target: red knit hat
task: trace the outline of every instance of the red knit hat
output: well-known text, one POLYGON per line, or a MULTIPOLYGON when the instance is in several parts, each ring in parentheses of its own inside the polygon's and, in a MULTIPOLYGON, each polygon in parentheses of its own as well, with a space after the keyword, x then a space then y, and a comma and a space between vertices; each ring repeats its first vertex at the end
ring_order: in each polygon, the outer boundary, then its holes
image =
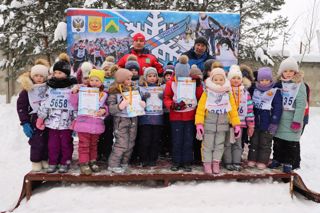
POLYGON ((133 41, 135 41, 140 40, 145 41, 145 36, 141 33, 136 33, 133 37, 133 41))

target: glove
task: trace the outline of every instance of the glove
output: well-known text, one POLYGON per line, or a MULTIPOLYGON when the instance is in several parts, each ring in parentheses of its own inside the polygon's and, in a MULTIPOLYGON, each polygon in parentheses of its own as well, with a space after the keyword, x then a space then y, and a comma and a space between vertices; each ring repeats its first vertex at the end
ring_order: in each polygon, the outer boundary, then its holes
POLYGON ((119 109, 122 110, 126 108, 129 104, 129 101, 128 101, 124 98, 119 105, 119 109))
POLYGON ((291 128, 294 132, 298 132, 301 128, 301 124, 298 122, 292 122, 290 128, 291 126, 291 128))
POLYGON ((24 134, 29 138, 31 138, 33 134, 33 130, 30 123, 25 123, 22 125, 24 134))
POLYGON ((241 127, 240 126, 236 126, 234 127, 234 131, 235 139, 236 139, 240 138, 241 134, 240 135, 241 131, 241 127))
POLYGON ((197 132, 196 135, 196 139, 201 141, 202 140, 203 140, 204 129, 203 124, 197 124, 196 127, 197 132))
POLYGON ((268 132, 272 135, 274 136, 278 128, 278 125, 277 124, 273 124, 271 123, 268 128, 268 132))
POLYGON ((45 129, 44 120, 45 119, 39 118, 38 118, 36 122, 36 127, 40 130, 44 130, 45 129))
POLYGON ((186 109, 187 107, 184 101, 182 101, 178 103, 173 102, 171 108, 173 110, 179 111, 182 110, 186 109))
POLYGON ((249 128, 248 126, 247 133, 249 137, 252 137, 254 132, 254 128, 255 127, 251 126, 249 128))
POLYGON ((147 99, 151 97, 151 94, 148 92, 147 92, 143 94, 142 99, 142 100, 146 101, 147 99))
POLYGON ((144 101, 140 101, 139 103, 142 108, 145 108, 146 106, 146 102, 144 101))
POLYGON ((158 96, 159 99, 162 100, 163 100, 163 93, 159 93, 158 96))

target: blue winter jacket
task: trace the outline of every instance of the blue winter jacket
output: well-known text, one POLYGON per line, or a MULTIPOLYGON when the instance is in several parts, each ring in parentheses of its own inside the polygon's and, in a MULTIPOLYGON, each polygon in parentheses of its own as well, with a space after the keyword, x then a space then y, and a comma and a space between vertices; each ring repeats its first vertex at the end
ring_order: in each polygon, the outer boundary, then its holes
MULTIPOLYGON (((281 117, 283 109, 282 102, 282 98, 281 91, 278 89, 273 99, 272 104, 272 109, 270 110, 266 110, 258 109, 254 107, 255 124, 255 128, 263 131, 267 131, 270 124, 277 124, 277 126, 280 122, 281 117)), ((258 89, 254 87, 254 90, 258 89)), ((275 85, 274 88, 276 87, 275 85)))
POLYGON ((183 55, 187 55, 189 59, 189 62, 190 68, 194 63, 203 73, 204 69, 204 65, 205 61, 209 60, 210 59, 215 59, 215 57, 210 55, 208 51, 206 51, 203 55, 199 56, 195 53, 194 48, 193 46, 190 50, 182 54, 183 55))

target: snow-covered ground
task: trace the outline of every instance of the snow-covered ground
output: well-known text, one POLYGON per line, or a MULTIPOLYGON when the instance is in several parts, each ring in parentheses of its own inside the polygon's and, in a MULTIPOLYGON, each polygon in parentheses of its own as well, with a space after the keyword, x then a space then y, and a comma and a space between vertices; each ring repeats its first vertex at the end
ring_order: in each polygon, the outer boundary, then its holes
MULTIPOLYGON (((295 196, 292 200, 289 194, 289 185, 269 180, 260 180, 251 182, 238 182, 226 181, 177 183, 165 188, 139 185, 77 184, 53 185, 37 189, 29 202, 23 200, 19 208, 14 212, 32 212, 36 213, 55 212, 133 212, 197 212, 243 212, 248 213, 252 212, 269 213, 282 212, 299 213, 303 212, 310 213, 320 213, 320 205, 311 201, 305 200, 301 195, 295 196)), ((19 196, 24 175, 30 170, 29 153, 29 146, 19 124, 15 106, 16 98, 13 98, 12 104, 5 104, 5 98, 0 95, 0 166, 1 170, 0 181, 0 211, 7 210, 13 207, 19 196)), ((314 190, 320 192, 320 157, 319 153, 320 147, 319 139, 320 135, 320 108, 312 108, 310 123, 307 127, 301 142, 302 160, 302 168, 299 172, 309 187, 314 190)))

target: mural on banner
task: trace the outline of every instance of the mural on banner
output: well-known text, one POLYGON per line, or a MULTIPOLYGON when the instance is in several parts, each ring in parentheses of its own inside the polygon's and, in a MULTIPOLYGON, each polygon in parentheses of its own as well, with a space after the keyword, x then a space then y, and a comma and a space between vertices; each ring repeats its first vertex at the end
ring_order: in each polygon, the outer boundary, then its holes
POLYGON ((144 34, 146 38, 146 46, 158 59, 164 65, 170 61, 176 61, 181 54, 193 47, 194 41, 198 36, 202 36, 206 37, 209 43, 210 54, 213 55, 227 67, 237 62, 240 17, 239 14, 219 13, 191 12, 165 11, 115 10, 89 9, 67 9, 68 51, 76 69, 83 61, 90 61, 97 66, 101 65, 107 56, 112 55, 118 60, 125 54, 129 52, 132 42, 133 35, 139 32, 144 34))

